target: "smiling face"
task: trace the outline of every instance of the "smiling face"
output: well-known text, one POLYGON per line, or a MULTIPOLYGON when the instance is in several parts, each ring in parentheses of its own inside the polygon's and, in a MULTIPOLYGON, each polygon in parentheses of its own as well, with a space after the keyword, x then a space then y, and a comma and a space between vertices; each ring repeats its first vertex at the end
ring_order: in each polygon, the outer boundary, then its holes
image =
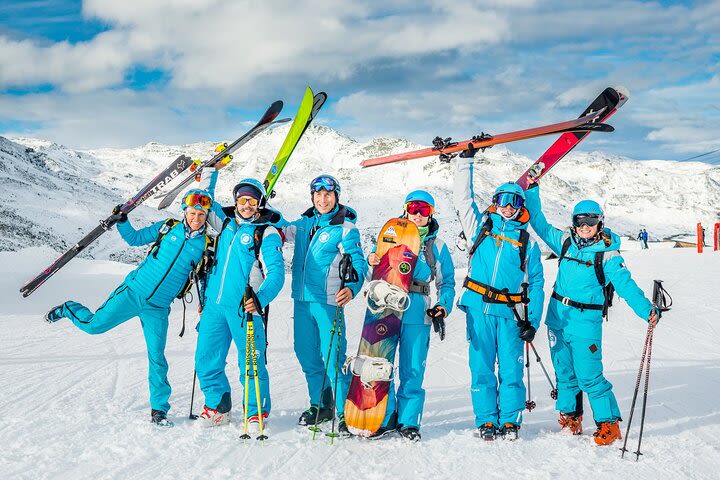
POLYGON ((185 211, 185 218, 188 225, 191 231, 196 231, 202 228, 205 224, 207 218, 207 214, 204 210, 191 208, 187 208, 185 211))
POLYGON ((413 214, 409 214, 408 212, 408 219, 413 222, 416 226, 421 227, 427 226, 429 222, 429 217, 427 216, 423 216, 423 215, 419 213, 413 214))
POLYGON ((336 204, 336 197, 334 192, 329 192, 323 189, 318 191, 313 192, 312 197, 313 204, 317 211, 321 214, 325 214, 331 212, 335 208, 336 204))
POLYGON ((245 219, 250 219, 257 213, 258 209, 258 202, 255 198, 248 196, 240 196, 236 201, 236 210, 241 217, 245 219))
POLYGON ((509 204, 502 207, 497 207, 497 209, 502 216, 507 219, 513 218, 516 213, 517 213, 518 209, 513 207, 513 206, 509 204))
POLYGON ((580 238, 587 239, 592 238, 597 235, 599 226, 597 225, 591 226, 584 224, 579 227, 575 227, 576 236, 577 234, 580 238))

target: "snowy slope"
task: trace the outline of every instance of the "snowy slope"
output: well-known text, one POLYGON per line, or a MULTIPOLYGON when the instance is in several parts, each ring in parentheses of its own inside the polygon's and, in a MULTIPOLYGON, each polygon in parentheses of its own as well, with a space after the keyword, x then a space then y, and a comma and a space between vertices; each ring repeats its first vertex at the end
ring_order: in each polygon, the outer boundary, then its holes
MULTIPOLYGON (((96 308, 132 267, 114 262, 77 259, 29 299, 20 299, 17 287, 56 255, 49 248, 31 248, 16 253, 0 252, 0 289, 5 293, 0 311, 0 410, 4 412, 0 427, 0 470, 5 478, 263 478, 333 479, 338 478, 396 479, 447 478, 554 478, 713 479, 720 470, 720 377, 717 317, 720 307, 716 285, 720 256, 710 253, 699 255, 688 249, 661 249, 626 252, 626 261, 639 284, 649 294, 652 279, 661 278, 675 299, 675 308, 664 317, 655 336, 649 401, 640 463, 620 459, 618 449, 593 447, 589 414, 582 438, 559 435, 548 387, 536 364, 532 362, 532 389, 538 408, 526 415, 519 442, 486 444, 473 437, 464 319, 457 311, 448 319, 448 337, 441 343, 433 333, 426 377, 427 396, 421 444, 407 444, 396 438, 372 442, 350 439, 329 446, 325 438, 311 442, 309 432, 294 425, 299 414, 306 407, 307 395, 292 345, 292 321, 290 313, 289 280, 274 305, 269 330, 269 365, 273 406, 267 446, 243 445, 238 437, 242 430, 239 422, 214 431, 199 430, 188 419, 196 333, 192 329, 180 340, 181 306, 174 304, 167 350, 173 391, 171 416, 177 427, 163 432, 150 426, 146 379, 147 360, 140 325, 135 319, 101 336, 89 336, 75 329, 67 320, 50 326, 40 318, 47 308, 71 297, 96 308)), ((623 415, 627 418, 646 327, 622 301, 617 301, 605 326, 604 357, 607 377, 613 382, 623 415)), ((348 309, 349 349, 356 349, 363 306, 356 299, 348 309)), ((236 407, 241 404, 236 351, 231 349, 228 368, 236 407)), ((536 343, 546 365, 551 368, 543 327, 536 343)), ((546 261, 547 292, 555 276, 556 262, 546 261)), ((634 451, 638 434, 634 431, 629 444, 634 451)), ((196 411, 202 403, 202 394, 196 396, 196 411)), ((189 322, 197 320, 190 307, 189 322)))
MULTIPOLYGON (((106 149, 78 152, 42 140, 17 138, 13 142, 0 138, 0 232, 8 233, 0 249, 15 250, 31 245, 48 245, 59 251, 86 233, 117 204, 130 196, 176 156, 184 153, 196 158, 208 158, 215 146, 210 142, 178 146, 151 144, 131 149, 106 149)), ((588 197, 601 201, 607 210, 608 224, 617 232, 634 237, 639 228, 646 227, 652 239, 694 232, 696 222, 701 221, 708 225, 717 220, 717 206, 720 202, 720 168, 700 163, 683 163, 660 161, 639 162, 598 152, 577 152, 563 160, 543 182, 543 198, 549 218, 558 225, 567 225, 570 209, 578 200, 588 197)), ((360 228, 367 246, 387 217, 399 214, 405 193, 416 188, 428 188, 438 201, 438 218, 448 239, 453 239, 461 230, 452 206, 451 190, 453 166, 427 159, 361 170, 357 164, 363 159, 421 147, 399 139, 379 138, 367 143, 359 143, 327 127, 314 125, 305 135, 276 187, 278 194, 272 204, 291 219, 309 207, 308 183, 317 174, 325 172, 338 176, 343 186, 342 201, 358 209, 360 228)), ((289 128, 285 125, 261 135, 236 153, 235 159, 221 175, 217 194, 220 201, 229 202, 232 186, 243 177, 264 177, 289 128)), ((518 177, 533 160, 497 146, 477 160, 476 191, 480 197, 489 199, 494 188, 502 182, 518 177)), ((87 251, 87 257, 136 261, 139 254, 118 242, 116 234, 108 234, 87 251)), ((180 212, 176 204, 165 213, 153 210, 158 201, 152 200, 132 213, 133 222, 141 226, 180 212)), ((462 255, 455 257, 463 265, 462 255)))

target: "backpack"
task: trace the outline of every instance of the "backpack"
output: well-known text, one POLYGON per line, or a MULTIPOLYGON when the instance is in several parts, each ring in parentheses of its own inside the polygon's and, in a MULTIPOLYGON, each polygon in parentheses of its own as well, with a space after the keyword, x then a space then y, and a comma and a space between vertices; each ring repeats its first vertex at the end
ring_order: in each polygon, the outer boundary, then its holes
POLYGON ((575 258, 566 256, 568 250, 571 244, 571 238, 569 235, 564 241, 562 246, 560 255, 558 259, 558 266, 564 258, 565 259, 589 266, 593 266, 598 282, 603 289, 604 300, 602 312, 603 319, 608 320, 608 311, 612 304, 615 290, 613 285, 610 281, 606 283, 606 279, 603 267, 604 256, 605 252, 604 251, 596 252, 595 257, 593 262, 587 261, 582 261, 575 258))
MULTIPOLYGON (((520 243, 519 247, 520 267, 522 272, 526 272, 526 263, 527 251, 529 240, 529 234, 526 229, 519 229, 519 241, 520 243)), ((491 231, 493 227, 492 219, 489 215, 480 230, 474 243, 469 252, 470 259, 480 245, 485 239, 486 237, 491 236, 491 231)))

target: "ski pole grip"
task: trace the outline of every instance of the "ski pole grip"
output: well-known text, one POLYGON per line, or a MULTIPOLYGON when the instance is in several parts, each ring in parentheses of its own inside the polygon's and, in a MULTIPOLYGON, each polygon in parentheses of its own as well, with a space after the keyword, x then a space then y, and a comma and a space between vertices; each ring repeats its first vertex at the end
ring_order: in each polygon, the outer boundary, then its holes
MULTIPOLYGON (((256 293, 252 287, 248 284, 246 286, 244 298, 246 302, 248 298, 251 299, 255 305, 258 315, 262 315, 261 313, 262 307, 260 303, 259 299, 256 293)), ((252 318, 252 314, 249 314, 249 318, 252 318)))

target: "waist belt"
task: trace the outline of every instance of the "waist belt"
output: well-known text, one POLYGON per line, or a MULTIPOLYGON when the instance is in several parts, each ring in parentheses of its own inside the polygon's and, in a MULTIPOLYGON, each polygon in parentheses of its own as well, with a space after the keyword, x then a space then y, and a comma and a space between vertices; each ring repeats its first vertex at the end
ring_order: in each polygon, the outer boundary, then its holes
POLYGON ((503 304, 508 304, 523 303, 524 298, 521 292, 512 294, 506 289, 500 290, 474 280, 467 276, 462 286, 481 295, 486 303, 503 304))
POLYGON ((417 293, 425 296, 430 295, 430 283, 418 280, 412 280, 409 289, 409 293, 417 293))
POLYGON ((572 300, 568 297, 563 297, 553 290, 552 297, 559 301, 564 305, 573 307, 581 310, 597 310, 602 311, 604 308, 604 306, 599 304, 590 304, 578 302, 572 300))

